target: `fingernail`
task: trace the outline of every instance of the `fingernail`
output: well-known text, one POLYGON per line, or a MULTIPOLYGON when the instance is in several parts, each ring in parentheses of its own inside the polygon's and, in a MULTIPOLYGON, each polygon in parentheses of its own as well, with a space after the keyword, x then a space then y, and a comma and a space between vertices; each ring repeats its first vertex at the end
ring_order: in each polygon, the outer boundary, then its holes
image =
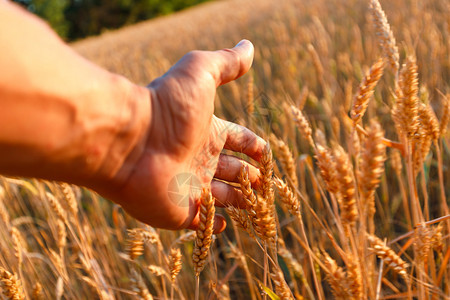
POLYGON ((237 43, 235 47, 239 47, 246 43, 247 43, 248 40, 245 39, 241 40, 238 44, 237 43))
POLYGON ((226 222, 223 216, 219 215, 215 215, 214 220, 214 224, 213 228, 214 234, 216 234, 220 233, 225 230, 226 226, 226 222))

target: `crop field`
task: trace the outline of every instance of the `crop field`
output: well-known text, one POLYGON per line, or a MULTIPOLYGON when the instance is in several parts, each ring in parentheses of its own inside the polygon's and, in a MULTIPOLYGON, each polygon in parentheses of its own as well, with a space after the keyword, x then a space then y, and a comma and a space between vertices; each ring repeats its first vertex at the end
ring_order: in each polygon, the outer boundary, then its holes
POLYGON ((247 169, 241 170, 239 187, 245 196, 247 209, 217 208, 215 212, 227 216, 228 227, 222 234, 212 235, 208 224, 214 211, 208 193, 202 194, 200 218, 205 225, 198 231, 169 231, 152 228, 133 219, 118 206, 85 189, 64 183, 20 178, 0 177, 0 285, 3 299, 352 299, 450 299, 450 149, 448 127, 450 115, 450 2, 442 0, 224 0, 203 4, 176 14, 141 23, 72 44, 73 48, 88 59, 139 84, 145 85, 162 75, 190 49, 214 50, 232 46, 245 37, 255 45, 255 58, 251 70, 241 78, 219 88, 215 105, 216 116, 248 127, 269 142, 261 162, 258 166, 261 172, 261 187, 255 191, 249 183, 247 169))

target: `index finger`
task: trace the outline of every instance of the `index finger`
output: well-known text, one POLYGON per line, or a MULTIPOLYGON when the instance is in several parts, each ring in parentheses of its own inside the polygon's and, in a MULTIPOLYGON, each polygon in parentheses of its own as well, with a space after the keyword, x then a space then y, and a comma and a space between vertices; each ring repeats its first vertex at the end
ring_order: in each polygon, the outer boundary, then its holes
POLYGON ((242 153, 246 155, 259 162, 262 157, 263 150, 266 145, 265 140, 260 137, 246 127, 230 122, 223 120, 219 120, 222 122, 225 129, 225 141, 224 148, 229 150, 242 153))

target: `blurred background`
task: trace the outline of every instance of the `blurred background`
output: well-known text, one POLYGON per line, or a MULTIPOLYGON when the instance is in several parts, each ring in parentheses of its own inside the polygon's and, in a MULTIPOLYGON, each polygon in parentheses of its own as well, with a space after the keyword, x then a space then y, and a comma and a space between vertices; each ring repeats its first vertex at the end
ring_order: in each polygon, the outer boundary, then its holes
POLYGON ((97 35, 107 30, 114 29, 127 25, 159 16, 168 14, 209 0, 13 0, 47 21, 62 38, 67 41, 72 41, 94 35, 97 35))

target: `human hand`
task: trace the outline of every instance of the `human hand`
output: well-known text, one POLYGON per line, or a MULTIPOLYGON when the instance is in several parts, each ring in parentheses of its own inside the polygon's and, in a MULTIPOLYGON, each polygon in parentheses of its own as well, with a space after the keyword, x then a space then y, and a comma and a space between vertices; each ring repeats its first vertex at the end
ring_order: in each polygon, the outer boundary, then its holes
MULTIPOLYGON (((139 220, 156 227, 171 229, 191 228, 196 229, 199 221, 197 216, 201 187, 211 185, 211 191, 216 200, 216 205, 245 207, 240 190, 224 182, 238 182, 237 178, 242 165, 248 165, 251 183, 257 184, 258 169, 246 162, 233 156, 220 153, 224 149, 240 152, 258 161, 261 157, 265 142, 247 128, 220 119, 213 115, 216 88, 241 76, 249 70, 253 57, 253 45, 244 39, 236 47, 213 52, 205 51, 194 51, 187 54, 164 75, 149 84, 151 107, 151 120, 147 134, 132 153, 141 153, 137 159, 127 160, 113 179, 115 188, 105 188, 104 192, 110 199, 119 203, 126 211, 139 220)), ((223 231, 226 225, 224 217, 216 215, 214 228, 216 233, 223 231)))

